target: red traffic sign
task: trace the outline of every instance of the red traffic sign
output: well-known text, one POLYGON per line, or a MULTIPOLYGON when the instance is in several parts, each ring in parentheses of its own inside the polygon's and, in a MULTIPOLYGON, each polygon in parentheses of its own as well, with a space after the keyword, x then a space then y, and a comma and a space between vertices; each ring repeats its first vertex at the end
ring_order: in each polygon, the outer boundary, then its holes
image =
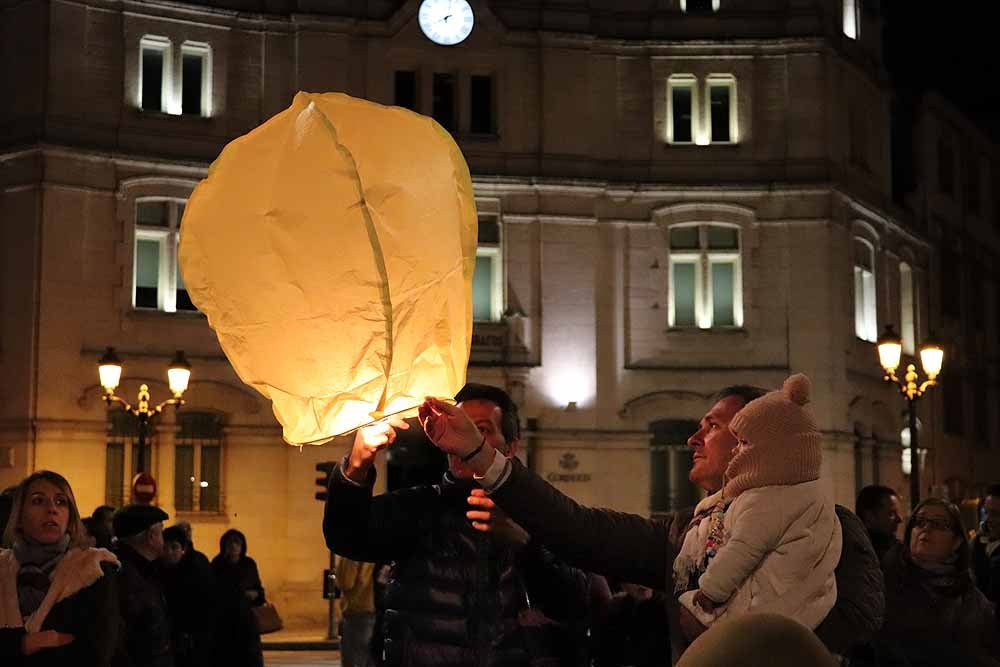
POLYGON ((157 484, 155 479, 148 473, 142 472, 135 476, 132 483, 132 498, 134 503, 147 505, 152 504, 157 492, 157 484))

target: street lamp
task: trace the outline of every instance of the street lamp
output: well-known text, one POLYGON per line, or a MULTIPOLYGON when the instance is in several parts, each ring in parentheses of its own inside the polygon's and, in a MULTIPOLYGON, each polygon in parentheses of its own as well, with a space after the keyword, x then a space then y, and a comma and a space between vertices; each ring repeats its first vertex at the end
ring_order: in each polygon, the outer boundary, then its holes
POLYGON ((917 417, 915 403, 929 388, 937 384, 936 379, 943 365, 944 353, 942 346, 933 340, 926 340, 919 351, 922 368, 927 380, 918 383, 919 377, 914 364, 908 364, 903 379, 898 378, 895 373, 900 364, 902 349, 902 341, 891 325, 887 325, 877 344, 880 364, 885 372, 884 380, 895 384, 907 401, 910 440, 909 444, 911 468, 910 478, 911 494, 911 507, 915 509, 919 501, 920 492, 917 417))
POLYGON ((115 393, 121 378, 123 364, 114 351, 114 347, 108 347, 98 363, 100 382, 104 390, 104 400, 109 406, 114 402, 120 403, 125 411, 138 418, 137 451, 139 472, 149 472, 141 469, 145 460, 146 434, 150 421, 168 405, 179 407, 184 404, 183 394, 188 387, 191 372, 191 368, 182 351, 178 351, 167 369, 168 383, 172 397, 150 408, 150 397, 148 385, 144 383, 139 388, 136 407, 131 405, 115 393))

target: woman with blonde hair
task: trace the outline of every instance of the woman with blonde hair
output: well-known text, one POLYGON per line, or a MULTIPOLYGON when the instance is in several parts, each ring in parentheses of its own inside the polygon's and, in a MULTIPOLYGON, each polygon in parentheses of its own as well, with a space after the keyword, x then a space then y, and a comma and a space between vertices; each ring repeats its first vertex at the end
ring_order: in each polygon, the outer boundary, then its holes
POLYGON ((57 473, 44 470, 33 473, 20 483, 14 497, 12 511, 3 536, 8 549, 0 549, 0 662, 5 666, 90 665, 101 667, 111 664, 117 644, 119 620, 117 591, 112 573, 117 570, 118 560, 108 550, 86 547, 86 534, 72 490, 67 480, 57 473))

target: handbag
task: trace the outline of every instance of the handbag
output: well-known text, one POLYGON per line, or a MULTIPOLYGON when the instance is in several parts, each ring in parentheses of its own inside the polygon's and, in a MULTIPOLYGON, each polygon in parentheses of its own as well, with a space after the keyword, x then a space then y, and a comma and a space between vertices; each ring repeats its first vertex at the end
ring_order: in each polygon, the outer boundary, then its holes
POLYGON ((271 602, 267 602, 258 606, 251 607, 254 625, 258 633, 265 634, 280 630, 283 626, 283 622, 275 606, 271 602))

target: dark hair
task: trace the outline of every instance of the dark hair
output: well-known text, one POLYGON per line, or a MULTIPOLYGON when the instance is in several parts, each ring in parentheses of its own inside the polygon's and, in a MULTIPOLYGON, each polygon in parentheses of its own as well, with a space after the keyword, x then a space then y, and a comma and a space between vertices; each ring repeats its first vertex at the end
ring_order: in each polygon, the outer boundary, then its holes
POLYGON ((482 400, 489 401, 497 405, 501 411, 501 431, 507 444, 520 438, 520 425, 518 409, 516 404, 505 391, 495 386, 473 383, 467 383, 455 396, 456 403, 461 403, 470 400, 482 400))
POLYGON ((175 525, 164 529, 163 532, 163 538, 164 542, 175 542, 181 545, 186 550, 190 549, 187 539, 186 534, 181 527, 175 525))
POLYGON ((245 535, 240 531, 236 529, 229 529, 220 536, 219 551, 221 556, 225 558, 226 547, 227 543, 233 540, 239 541, 241 545, 241 558, 245 556, 247 551, 247 541, 245 535))
POLYGON ((105 521, 113 516, 115 512, 115 508, 107 505, 102 505, 94 509, 91 516, 98 521, 105 521))
POLYGON ((712 400, 713 404, 732 396, 740 397, 743 401, 744 405, 763 396, 769 392, 765 389, 751 385, 733 385, 722 388, 714 395, 712 400))
POLYGON ((960 511, 954 504, 946 500, 938 498, 928 498, 918 504, 911 514, 907 522, 904 534, 902 556, 906 561, 911 562, 910 543, 912 531, 917 517, 922 509, 929 506, 940 507, 946 510, 949 520, 952 534, 959 538, 956 566, 958 573, 968 573, 970 569, 971 553, 960 511))
POLYGON ((894 489, 880 485, 871 485, 863 488, 859 493, 856 500, 855 512, 859 517, 863 519, 866 512, 870 512, 877 511, 880 507, 885 499, 898 495, 894 489))
POLYGON ((61 475, 55 472, 46 470, 39 470, 25 478, 17 487, 14 498, 10 516, 3 534, 3 541, 7 544, 13 544, 15 537, 22 537, 21 517, 29 487, 35 482, 41 480, 53 484, 66 496, 69 502, 69 516, 67 526, 67 531, 72 546, 79 546, 83 544, 87 534, 81 519, 73 491, 68 481, 61 475))

